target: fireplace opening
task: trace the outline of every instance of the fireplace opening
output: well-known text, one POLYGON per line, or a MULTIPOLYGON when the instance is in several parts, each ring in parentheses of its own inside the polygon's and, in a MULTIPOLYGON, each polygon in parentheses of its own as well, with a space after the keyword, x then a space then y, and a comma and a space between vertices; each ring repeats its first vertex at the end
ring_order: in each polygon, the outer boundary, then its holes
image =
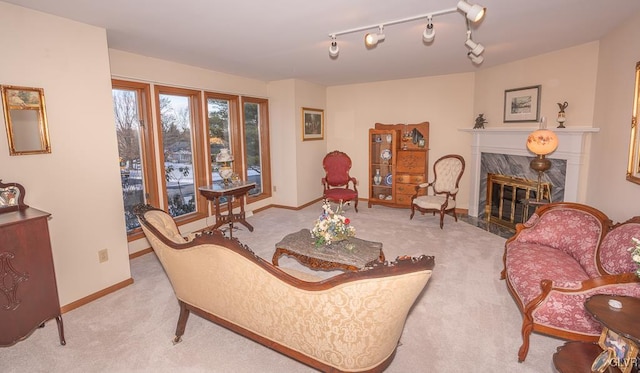
MULTIPOLYGON (((485 209, 485 215, 488 221, 513 229, 517 223, 526 221, 540 203, 537 202, 538 184, 537 180, 532 180, 510 176, 489 173, 487 177, 487 193, 485 209)), ((540 201, 544 203, 551 202, 551 184, 547 182, 543 182, 540 186, 540 201)))

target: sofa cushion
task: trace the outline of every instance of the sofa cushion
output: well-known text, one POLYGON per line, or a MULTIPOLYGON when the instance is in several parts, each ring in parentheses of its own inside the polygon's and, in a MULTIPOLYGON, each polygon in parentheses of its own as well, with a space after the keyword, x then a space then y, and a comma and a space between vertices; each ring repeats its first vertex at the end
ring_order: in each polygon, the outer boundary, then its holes
POLYGON ((548 246, 530 243, 517 243, 511 242, 507 248, 506 265, 508 278, 523 305, 525 305, 541 293, 540 282, 545 279, 553 279, 555 285, 572 286, 590 277, 575 259, 566 253, 548 246))
POLYGON ((609 232, 603 240, 600 249, 600 257, 603 269, 609 274, 618 274, 632 272, 636 271, 636 266, 631 257, 629 248, 633 246, 632 237, 640 238, 640 223, 628 223, 619 226, 609 232))
POLYGON ((570 293, 552 290, 540 306, 532 312, 533 317, 536 324, 542 325, 569 332, 578 333, 595 336, 599 335, 603 326, 594 319, 584 306, 584 302, 591 296, 598 294, 606 294, 628 296, 636 297, 640 296, 640 283, 627 283, 625 284, 612 284, 599 287, 595 289, 587 289, 583 291, 569 292, 570 293))
MULTIPOLYGON (((566 208, 548 211, 536 220, 529 220, 535 223, 533 227, 521 231, 517 238, 517 242, 533 243, 561 250, 572 257, 580 264, 589 277, 596 277, 600 276, 595 259, 595 253, 603 228, 601 222, 594 216, 584 211, 566 208)), ((557 268, 564 268, 560 265, 553 266, 557 268)), ((546 277, 552 279, 557 277, 546 277)))

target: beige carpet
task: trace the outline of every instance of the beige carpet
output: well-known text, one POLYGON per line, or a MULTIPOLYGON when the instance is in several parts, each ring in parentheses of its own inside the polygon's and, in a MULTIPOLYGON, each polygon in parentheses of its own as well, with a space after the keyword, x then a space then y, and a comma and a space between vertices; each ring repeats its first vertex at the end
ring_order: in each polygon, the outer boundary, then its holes
MULTIPOLYGON (((388 260, 404 254, 426 254, 435 256, 436 264, 432 278, 409 315, 397 354, 387 372, 552 372, 552 354, 564 341, 536 334, 532 335, 530 351, 525 363, 517 363, 517 352, 521 343, 520 328, 522 319, 499 274, 502 268, 503 238, 461 221, 455 223, 451 217, 446 217, 444 229, 439 229, 437 217, 417 215, 410 221, 408 210, 375 206, 369 209, 363 201, 357 213, 348 206, 346 213, 356 228, 358 238, 383 242, 383 249, 388 260)), ((191 316, 182 342, 174 346, 171 342, 179 311, 169 283, 154 254, 149 254, 132 260, 131 267, 135 284, 63 315, 67 345, 59 346, 55 321, 48 322, 44 328, 36 330, 28 339, 8 348, 0 348, 0 372, 309 372, 313 370, 289 358, 195 316, 191 316)), ((247 219, 256 228, 252 234, 243 227, 233 234, 259 254, 270 261, 276 243, 286 234, 311 227, 321 210, 319 203, 299 211, 270 208, 247 219)), ((307 270, 288 257, 282 257, 279 265, 307 270)))

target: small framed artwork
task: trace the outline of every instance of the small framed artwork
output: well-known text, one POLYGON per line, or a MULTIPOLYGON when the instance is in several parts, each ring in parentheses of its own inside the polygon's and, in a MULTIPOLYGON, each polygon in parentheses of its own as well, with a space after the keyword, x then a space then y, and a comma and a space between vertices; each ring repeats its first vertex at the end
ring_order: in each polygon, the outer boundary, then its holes
MULTIPOLYGON (((636 361, 638 354, 638 348, 634 342, 620 335, 605 327, 604 327, 598 342, 599 346, 605 351, 609 351, 608 356, 609 364, 605 364, 608 366, 615 366, 623 373, 629 373, 637 362, 636 361)), ((600 367, 605 366, 604 361, 600 364, 596 364, 599 359, 594 360, 594 366, 597 365, 600 367)), ((599 356, 601 361, 605 356, 599 356)))
POLYGON ((505 90, 504 111, 504 122, 535 122, 539 121, 539 115, 540 109, 539 105, 541 92, 541 85, 533 86, 505 90))
POLYGON ((302 125, 303 141, 314 140, 322 140, 324 137, 324 111, 321 109, 306 108, 302 107, 302 125))

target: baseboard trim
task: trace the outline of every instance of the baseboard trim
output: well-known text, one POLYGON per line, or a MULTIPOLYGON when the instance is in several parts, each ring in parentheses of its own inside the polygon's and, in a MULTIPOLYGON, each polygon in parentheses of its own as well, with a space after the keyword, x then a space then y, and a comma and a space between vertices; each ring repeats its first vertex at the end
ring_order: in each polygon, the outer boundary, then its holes
POLYGON ((149 248, 144 249, 133 253, 129 254, 129 258, 130 260, 141 256, 149 253, 153 252, 153 249, 149 247, 149 248))
POLYGON ((121 289, 134 283, 133 277, 128 279, 101 290, 97 292, 61 307, 60 310, 63 314, 72 310, 80 307, 109 294, 121 289))

